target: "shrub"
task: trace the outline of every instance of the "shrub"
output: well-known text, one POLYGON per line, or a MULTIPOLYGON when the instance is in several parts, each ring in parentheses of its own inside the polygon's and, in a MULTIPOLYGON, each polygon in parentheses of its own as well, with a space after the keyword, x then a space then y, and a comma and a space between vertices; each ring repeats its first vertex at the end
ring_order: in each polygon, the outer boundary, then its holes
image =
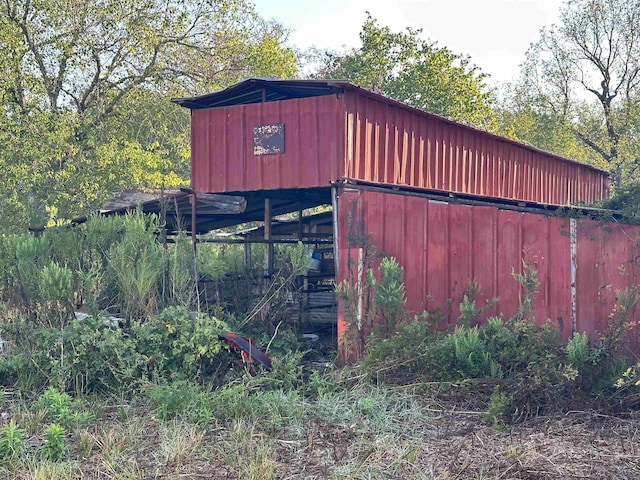
POLYGON ((425 312, 410 322, 404 321, 399 324, 396 332, 391 338, 379 340, 373 339, 367 344, 367 354, 360 363, 362 369, 380 379, 396 376, 406 376, 419 373, 423 374, 433 368, 440 370, 436 365, 442 360, 435 351, 435 346, 439 344, 446 333, 436 328, 445 318, 442 312, 425 312))
POLYGON ((12 420, 0 429, 0 463, 9 463, 14 461, 22 455, 25 449, 24 434, 24 430, 20 428, 12 420))
POLYGON ((136 389, 142 372, 143 362, 143 357, 137 350, 137 344, 136 339, 127 334, 125 330, 106 325, 103 317, 99 315, 94 315, 81 320, 75 320, 63 331, 64 351, 64 365, 68 370, 66 387, 80 394, 95 392, 109 393, 122 392, 129 392, 136 389))
POLYGON ((575 333, 566 346, 566 353, 568 361, 574 368, 579 370, 590 358, 590 355, 588 343, 588 339, 586 333, 575 333))
POLYGON ((61 392, 51 387, 41 394, 34 404, 35 409, 45 410, 45 419, 61 424, 67 425, 72 419, 72 398, 67 393, 61 392))
POLYGON ((174 418, 182 412, 189 412, 190 408, 197 397, 198 386, 182 381, 174 382, 170 385, 154 385, 148 390, 147 395, 150 401, 150 405, 160 420, 166 421, 174 418))
POLYGON ((219 334, 228 330, 226 324, 214 317, 210 317, 203 314, 191 314, 186 307, 169 307, 159 314, 151 317, 144 323, 135 322, 132 326, 132 331, 136 341, 137 348, 149 370, 155 374, 166 378, 201 379, 215 370, 216 358, 221 350, 221 341, 217 338, 219 334))
POLYGON ((351 350, 356 359, 362 358, 366 352, 366 346, 370 335, 379 340, 391 338, 399 325, 407 320, 405 289, 403 281, 403 270, 394 257, 385 257, 378 254, 367 238, 357 238, 364 248, 358 248, 359 254, 356 266, 349 257, 348 278, 336 287, 336 294, 342 301, 342 308, 347 325, 345 349, 351 350), (374 260, 380 257, 377 273, 373 268, 374 260))
POLYGON ((160 246, 156 240, 155 235, 159 228, 157 217, 151 216, 145 216, 139 212, 126 215, 128 220, 122 240, 109 248, 107 255, 109 268, 108 272, 117 288, 117 303, 120 307, 122 315, 129 321, 135 320, 143 321, 153 314, 157 312, 160 280, 163 268, 163 262, 160 246))
POLYGON ((500 387, 496 387, 491 395, 487 412, 484 417, 485 421, 496 426, 500 425, 504 419, 508 417, 511 409, 513 400, 512 396, 506 394, 500 391, 500 387))
POLYGON ((45 441, 41 448, 43 456, 46 460, 57 462, 64 460, 66 457, 68 452, 68 448, 65 443, 66 430, 61 426, 55 423, 53 423, 47 427, 43 434, 45 441))

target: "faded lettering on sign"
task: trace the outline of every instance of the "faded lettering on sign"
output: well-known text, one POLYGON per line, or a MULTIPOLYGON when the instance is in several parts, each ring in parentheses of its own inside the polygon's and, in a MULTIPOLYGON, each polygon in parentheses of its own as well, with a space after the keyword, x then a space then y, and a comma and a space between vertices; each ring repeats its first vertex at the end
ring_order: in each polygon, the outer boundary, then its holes
POLYGON ((253 143, 254 155, 265 155, 280 154, 284 153, 284 124, 281 123, 277 124, 272 124, 256 126, 253 129, 253 143))

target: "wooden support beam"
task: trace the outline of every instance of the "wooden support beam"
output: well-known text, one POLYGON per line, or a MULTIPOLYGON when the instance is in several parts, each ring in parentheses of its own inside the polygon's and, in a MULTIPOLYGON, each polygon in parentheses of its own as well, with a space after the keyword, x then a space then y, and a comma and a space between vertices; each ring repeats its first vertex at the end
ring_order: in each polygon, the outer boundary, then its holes
POLYGON ((265 198, 264 209, 264 232, 265 246, 264 269, 264 275, 267 277, 271 277, 274 272, 274 246, 272 240, 272 202, 270 198, 265 198))
POLYGON ((196 204, 197 200, 195 191, 191 196, 191 222, 192 244, 195 254, 197 239, 197 208, 196 204))
POLYGON ((251 268, 252 264, 252 256, 251 241, 250 243, 246 237, 244 240, 244 254, 245 266, 248 271, 251 268))

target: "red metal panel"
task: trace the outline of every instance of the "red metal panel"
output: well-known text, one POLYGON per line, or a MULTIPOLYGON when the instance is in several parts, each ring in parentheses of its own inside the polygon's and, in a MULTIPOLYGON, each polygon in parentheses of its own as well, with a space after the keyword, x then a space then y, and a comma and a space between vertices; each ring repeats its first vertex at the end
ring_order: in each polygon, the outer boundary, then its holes
POLYGON ((587 332, 591 333, 600 330, 598 314, 601 309, 598 305, 602 300, 602 293, 601 288, 602 284, 600 263, 602 252, 602 246, 597 234, 598 228, 590 222, 585 220, 577 220, 577 227, 578 236, 577 253, 576 288, 576 318, 580 320, 576 327, 577 332, 587 332))
POLYGON ((330 182, 348 177, 371 182, 404 185, 494 197, 563 205, 573 203, 595 201, 608 195, 609 181, 607 173, 426 113, 353 87, 340 94, 196 110, 192 110, 192 187, 197 191, 233 191, 326 186, 330 182), (253 126, 282 122, 285 127, 285 150, 283 154, 254 156, 252 146, 253 126))
POLYGON ((562 339, 566 341, 570 338, 572 331, 572 325, 571 266, 570 229, 569 219, 550 217, 547 231, 548 257, 548 278, 544 287, 548 301, 548 318, 559 326, 562 339))
POLYGON ((496 272, 497 292, 500 299, 499 311, 508 317, 514 314, 517 310, 521 294, 519 286, 512 276, 513 271, 521 273, 522 267, 521 263, 522 255, 521 224, 523 213, 499 210, 497 218, 497 234, 495 248, 499 253, 496 272))
MULTIPOLYGON (((427 239, 426 290, 424 294, 428 302, 428 308, 444 308, 448 297, 449 287, 448 249, 449 241, 449 204, 433 202, 428 202, 428 210, 427 223, 428 235, 427 239)), ((407 239, 407 243, 413 243, 411 239, 407 239)))
MULTIPOLYGON (((498 296, 497 272, 498 252, 496 248, 497 236, 497 218, 498 210, 491 207, 478 206, 472 208, 473 218, 472 231, 470 237, 472 252, 471 259, 473 267, 473 278, 477 283, 479 290, 476 306, 486 305, 487 302, 498 296)), ((500 313, 497 305, 485 313, 484 318, 500 313)))
POLYGON ((213 192, 328 186, 330 181, 344 177, 345 142, 344 125, 344 114, 339 97, 324 96, 192 111, 192 186, 196 191, 213 192), (273 123, 283 123, 285 127, 285 150, 283 154, 257 156, 253 154, 253 127, 273 123))
POLYGON ((535 294, 533 300, 533 310, 534 316, 538 321, 543 322, 550 318, 548 309, 549 299, 550 276, 549 273, 549 243, 548 245, 549 234, 550 218, 542 215, 536 215, 524 214, 522 217, 522 254, 528 265, 532 265, 536 269, 538 277, 545 280, 538 290, 535 294))
POLYGON ((449 285, 448 298, 452 299, 453 314, 457 317, 460 315, 459 306, 470 281, 474 278, 473 271, 472 229, 473 225, 472 218, 472 206, 456 205, 449 208, 449 236, 448 255, 449 285))
POLYGON ((344 102, 348 126, 347 130, 353 154, 346 157, 345 176, 365 181, 415 186, 455 192, 562 205, 596 201, 608 193, 609 178, 606 173, 511 141, 399 105, 394 105, 354 92, 344 92, 344 102))
POLYGON ((578 331, 605 333, 616 297, 616 292, 634 287, 638 282, 637 250, 639 229, 628 225, 608 224, 603 228, 601 223, 589 220, 579 220, 577 224, 577 249, 579 264, 577 272, 578 296, 577 300, 578 312, 578 331), (592 291, 591 297, 587 297, 584 291, 592 291))
MULTIPOLYGON (((481 295, 476 301, 478 307, 496 295, 501 299, 498 306, 483 317, 501 312, 507 319, 516 313, 523 291, 511 272, 521 272, 523 259, 536 268, 540 283, 533 302, 534 316, 539 324, 549 320, 560 326, 562 339, 569 340, 572 330, 572 292, 570 219, 537 214, 508 211, 486 206, 467 206, 438 202, 418 197, 357 188, 343 191, 338 203, 338 236, 339 256, 338 281, 344 281, 348 263, 349 231, 355 225, 361 234, 369 235, 371 242, 378 250, 395 257, 404 268, 407 302, 409 310, 418 314, 425 308, 446 310, 450 324, 459 317, 459 304, 468 281, 475 279, 481 286, 481 295)), ((636 285, 640 279, 640 227, 609 224, 588 220, 577 220, 577 242, 576 299, 577 306, 576 331, 587 332, 592 340, 605 330, 615 302, 615 291, 636 285)), ((636 351, 640 348, 637 328, 630 336, 636 351)), ((640 318, 636 310, 629 320, 640 318)), ((351 258, 357 258, 357 252, 351 251, 351 258)))

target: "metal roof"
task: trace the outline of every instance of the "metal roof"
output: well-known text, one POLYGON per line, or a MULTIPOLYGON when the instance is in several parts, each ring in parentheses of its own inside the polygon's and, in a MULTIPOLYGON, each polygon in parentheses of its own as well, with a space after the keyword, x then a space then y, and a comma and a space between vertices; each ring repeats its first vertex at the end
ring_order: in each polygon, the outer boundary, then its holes
POLYGON ((301 98, 328 95, 342 92, 346 88, 358 88, 344 80, 283 80, 260 78, 250 78, 220 91, 190 98, 175 98, 171 101, 189 109, 198 109, 220 107, 301 98))

